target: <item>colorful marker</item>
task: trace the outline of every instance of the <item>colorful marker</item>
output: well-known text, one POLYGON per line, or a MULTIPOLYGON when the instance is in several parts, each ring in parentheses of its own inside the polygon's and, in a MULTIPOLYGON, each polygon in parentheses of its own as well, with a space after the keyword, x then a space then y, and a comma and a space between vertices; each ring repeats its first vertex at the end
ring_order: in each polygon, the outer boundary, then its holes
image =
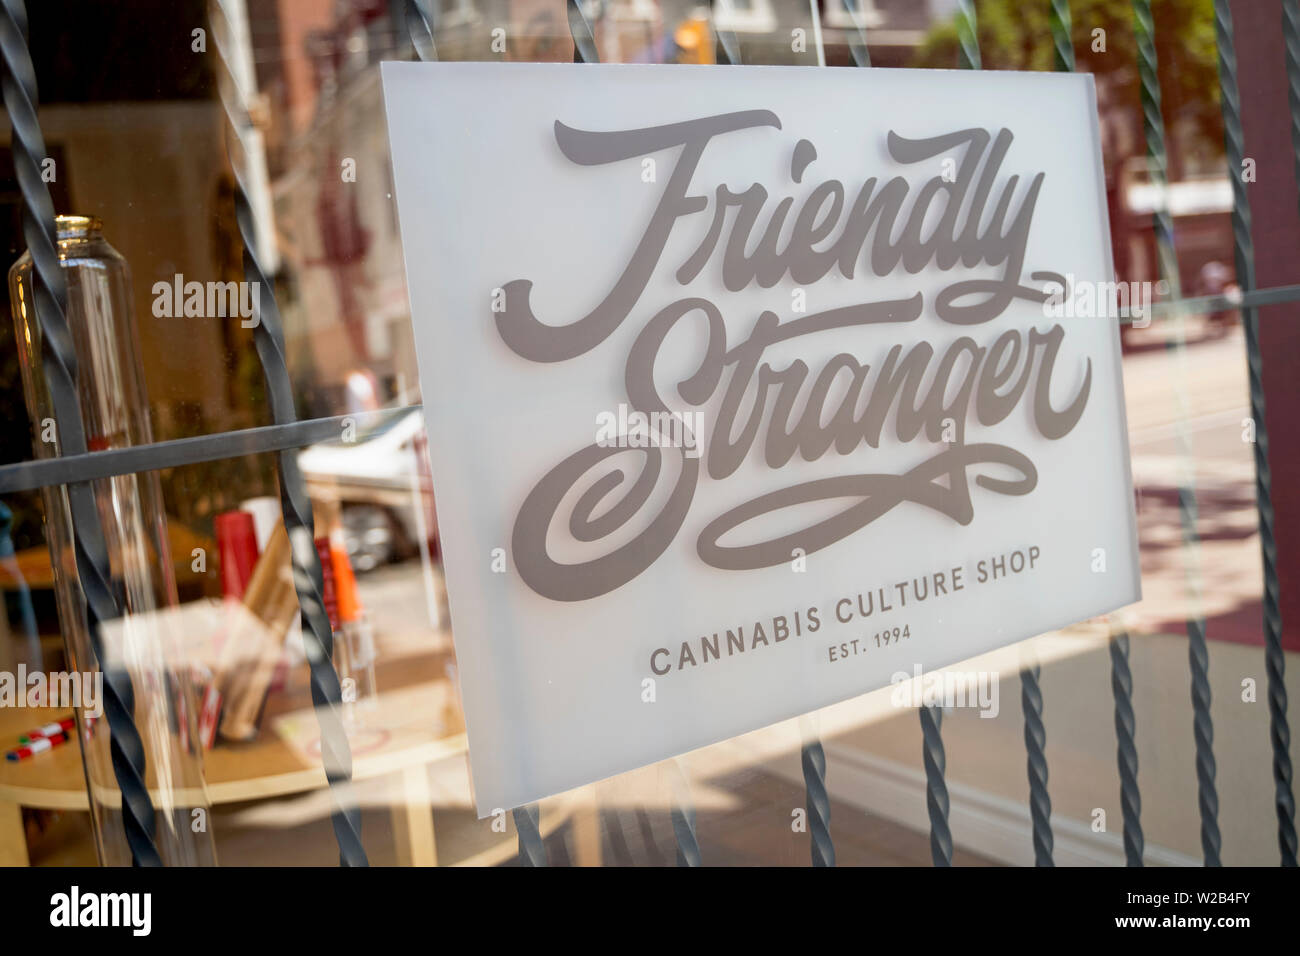
POLYGON ((50 737, 56 734, 71 732, 75 722, 74 718, 68 717, 27 732, 19 737, 19 744, 26 744, 36 739, 50 737))
POLYGON ((15 762, 23 760, 42 752, 49 750, 67 740, 67 735, 63 733, 58 733, 50 736, 33 739, 29 744, 10 750, 6 755, 7 760, 15 762))

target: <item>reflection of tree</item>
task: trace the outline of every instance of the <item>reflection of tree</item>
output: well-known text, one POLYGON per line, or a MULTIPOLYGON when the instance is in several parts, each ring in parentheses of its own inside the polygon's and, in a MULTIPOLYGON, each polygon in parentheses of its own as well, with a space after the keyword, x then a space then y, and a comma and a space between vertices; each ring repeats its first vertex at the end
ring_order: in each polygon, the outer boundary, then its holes
MULTIPOLYGON (((1176 149, 1171 150, 1170 179, 1182 179, 1181 164, 1190 152, 1210 162, 1222 156, 1223 147, 1212 0, 1154 0, 1155 38, 1165 122, 1176 149)), ((1136 110, 1139 101, 1136 42, 1131 0, 1072 0, 1072 36, 1078 71, 1094 73, 1110 89, 1113 103, 1136 110), (1098 48, 1097 29, 1104 31, 1104 52, 1098 48)), ((979 0, 977 23, 981 56, 985 69, 1022 70, 1050 70, 1054 65, 1048 2, 1026 3, 1021 0, 979 0)), ((950 69, 958 64, 958 44, 955 22, 936 24, 918 49, 913 66, 950 69)), ((1108 162, 1126 157, 1110 155, 1108 162)))
MULTIPOLYGON (((1140 251, 1151 244, 1149 217, 1137 218, 1127 207, 1125 200, 1127 180, 1145 169, 1145 141, 1142 127, 1136 38, 1131 0, 1072 0, 1071 32, 1077 71, 1095 74, 1108 206, 1117 278, 1122 281, 1153 280, 1154 251, 1133 255, 1135 244, 1140 251)), ((1208 171, 1224 161, 1212 0, 1154 0, 1155 40, 1164 121, 1169 145, 1167 174, 1170 181, 1184 180, 1187 166, 1208 171)), ((1048 3, 1026 3, 1015 0, 979 0, 977 26, 982 63, 985 69, 1020 70, 1051 70, 1055 64, 1048 3)), ((959 48, 955 20, 934 25, 914 56, 913 67, 956 68, 959 48)))

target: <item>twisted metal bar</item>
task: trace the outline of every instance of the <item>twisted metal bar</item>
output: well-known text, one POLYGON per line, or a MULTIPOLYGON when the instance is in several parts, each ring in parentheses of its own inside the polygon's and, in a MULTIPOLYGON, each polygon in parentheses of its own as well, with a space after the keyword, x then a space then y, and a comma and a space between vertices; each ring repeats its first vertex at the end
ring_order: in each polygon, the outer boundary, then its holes
MULTIPOLYGON (((804 729, 804 742, 801 749, 801 767, 805 785, 805 804, 809 820, 810 850, 813 867, 834 867, 836 863, 834 846, 830 831, 830 806, 828 789, 826 783, 826 756, 814 724, 810 718, 804 729)), ((850 33, 849 42, 855 65, 862 68, 870 68, 869 54, 867 49, 865 28, 861 15, 860 0, 842 0, 854 23, 856 38, 850 33)))
POLYGON ((697 837, 696 824, 696 810, 692 803, 682 804, 674 803, 671 810, 671 816, 677 849, 676 858, 678 867, 698 867, 702 865, 702 859, 697 837))
POLYGON ((844 8, 848 13, 853 23, 853 29, 847 32, 848 47, 855 66, 864 68, 871 66, 865 26, 862 16, 861 5, 861 0, 842 0, 844 8))
MULTIPOLYGON (((953 847, 948 818, 950 802, 945 780, 946 758, 941 735, 942 712, 941 708, 924 706, 919 709, 923 738, 923 760, 927 781, 927 809, 930 817, 932 859, 935 866, 951 866, 953 847)), ((962 68, 975 70, 982 69, 977 37, 977 24, 974 0, 959 0, 956 22, 962 68)))
POLYGON ((1049 24, 1053 42, 1054 54, 1054 70, 1064 72, 1073 72, 1075 68, 1075 55, 1071 35, 1071 17, 1069 0, 1050 0, 1049 15, 1049 24))
MULTIPOLYGON (((1216 766, 1213 751, 1213 730, 1205 620, 1200 608, 1199 583, 1198 507, 1191 474, 1192 448, 1186 427, 1187 409, 1185 386, 1179 386, 1179 409, 1176 431, 1180 455, 1188 470, 1180 482, 1179 501, 1184 547, 1188 563, 1188 585, 1193 609, 1187 621, 1189 667, 1192 679, 1191 686, 1202 845, 1206 866, 1219 866, 1221 839, 1217 821, 1218 801, 1215 783, 1216 766)), ((1161 196, 1167 195, 1166 155, 1154 31, 1150 0, 1133 0, 1144 130, 1151 181, 1161 196)), ((1160 272, 1174 298, 1180 296, 1178 266, 1175 252, 1173 223, 1167 200, 1158 201, 1153 219, 1160 272)), ((1169 346, 1182 362, 1185 352, 1182 314, 1175 315, 1173 322, 1174 337, 1169 346)))
MULTIPOLYGON (((294 449, 285 449, 276 453, 283 521, 290 540, 294 583, 301 610, 303 641, 309 665, 311 694, 320 730, 322 760, 333 804, 332 822, 343 866, 366 866, 367 860, 360 834, 360 814, 350 791, 352 764, 349 742, 343 727, 341 687, 333 662, 333 636, 322 598, 322 572, 314 541, 313 515, 294 449)), ((272 281, 260 265, 255 219, 246 182, 242 134, 251 128, 246 94, 241 85, 232 47, 236 22, 227 7, 236 0, 209 0, 209 14, 218 60, 218 87, 228 122, 226 139, 235 183, 236 220, 242 241, 245 282, 255 283, 261 294, 254 297, 255 347, 263 369, 270 412, 277 425, 297 420, 285 358, 283 329, 272 281)))
MULTIPOLYGON (((1229 310, 1235 308, 1254 308, 1291 302, 1300 300, 1300 286, 1295 284, 1239 292, 1231 296, 1224 294, 1183 298, 1156 303, 1151 306, 1151 315, 1156 319, 1179 313, 1188 314, 1229 310)), ((1124 316, 1121 322, 1131 322, 1136 317, 1124 316)))
POLYGON ((600 63, 592 26, 581 6, 579 0, 567 0, 567 10, 569 29, 574 42, 573 63, 600 63))
POLYGON ((1024 714, 1024 737, 1026 745, 1033 841, 1036 867, 1053 867, 1053 837, 1050 820, 1051 806, 1048 784, 1048 769, 1045 754, 1046 733, 1042 717, 1043 702, 1039 681, 1040 667, 1036 664, 1021 671, 1021 695, 1024 714))
POLYGON ((819 739, 814 738, 803 745, 801 752, 801 761, 805 785, 807 811, 809 820, 812 865, 816 867, 835 867, 835 852, 829 829, 830 821, 829 795, 825 783, 826 759, 823 747, 819 739))
POLYGON ((1174 232, 1171 214, 1164 198, 1167 194, 1167 164, 1156 51, 1154 41, 1154 28, 1150 0, 1133 0, 1134 18, 1140 82, 1140 94, 1145 142, 1149 167, 1148 175, 1162 198, 1157 201, 1152 220, 1156 236, 1158 265, 1161 276, 1170 284, 1170 296, 1178 298, 1179 272, 1174 250, 1174 232))
MULTIPOLYGON (((1204 619, 1199 617, 1188 621, 1188 654, 1192 677, 1191 697, 1193 701, 1198 801, 1201 819, 1201 840, 1206 866, 1220 866, 1221 837, 1217 821, 1218 801, 1215 783, 1216 763, 1213 754, 1213 725, 1210 713, 1211 693, 1208 675, 1209 668, 1204 619)), ((1190 516, 1187 523, 1194 522, 1196 513, 1195 506, 1184 506, 1184 514, 1190 516)), ((1189 494, 1184 490, 1180 490, 1180 501, 1189 494)))
POLYGON ((930 822, 930 839, 933 864, 937 867, 952 866, 953 845, 948 819, 950 802, 945 780, 946 759, 941 734, 942 711, 939 707, 921 706, 919 711, 923 737, 923 759, 927 784, 927 806, 930 822))
POLYGON ((977 33, 977 22, 975 0, 958 0, 958 11, 956 19, 956 27, 960 49, 961 68, 976 70, 982 69, 977 33))
POLYGON ((1123 839, 1127 865, 1131 867, 1143 867, 1144 838, 1140 823, 1141 803, 1138 781, 1138 758, 1135 741, 1135 719, 1132 703, 1133 682, 1129 664, 1129 635, 1121 631, 1110 638, 1111 684, 1115 702, 1114 719, 1117 738, 1118 767, 1121 785, 1121 804, 1123 824, 1123 839))
POLYGON ((540 867, 548 866, 548 857, 544 842, 540 832, 540 812, 538 804, 528 804, 512 810, 516 827, 518 840, 518 858, 521 866, 540 867))
MULTIPOLYGON (((1051 807, 1045 750, 1046 734, 1043 719, 1043 701, 1040 684, 1040 666, 1036 663, 1021 670, 1021 692, 1027 762, 1035 866, 1053 867, 1053 836, 1050 823, 1051 807)), ((1055 54, 1055 70, 1072 72, 1075 64, 1070 31, 1070 13, 1068 0, 1051 0, 1049 18, 1055 54)))
POLYGON ((660 849, 649 814, 642 805, 634 809, 637 823, 637 829, 646 853, 647 864, 652 867, 662 867, 666 865, 666 858, 660 849))
MULTIPOLYGON (((1279 848, 1282 866, 1297 866, 1297 843, 1287 695, 1284 679, 1285 667, 1271 487, 1271 477, 1258 312, 1251 307, 1242 313, 1246 339, 1251 411, 1255 426, 1254 458, 1263 574, 1263 615, 1268 702, 1279 848)), ((1234 250, 1239 287, 1247 291, 1255 288, 1249 200, 1242 173, 1243 145, 1231 14, 1226 4, 1216 0, 1215 14, 1227 157, 1234 194, 1233 216, 1234 250)), ((1283 27, 1293 142, 1297 170, 1300 174, 1300 11, 1295 0, 1283 0, 1283 27)))
POLYGON ((719 29, 716 24, 716 16, 718 4, 718 0, 710 0, 710 14, 716 39, 716 49, 721 55, 716 57, 717 64, 725 64, 740 65, 742 62, 738 39, 733 31, 719 29))
POLYGON ((623 866, 633 866, 634 864, 624 833, 624 829, 620 813, 617 808, 611 808, 601 814, 603 832, 607 835, 609 843, 616 865, 623 866))
POLYGON ((671 765, 672 780, 674 793, 670 813, 677 851, 676 858, 678 867, 698 867, 702 865, 702 857, 698 842, 696 824, 696 810, 690 794, 688 780, 679 760, 672 760, 671 765))
MULTIPOLYGON (((539 808, 534 803, 514 810, 519 843, 519 857, 521 864, 532 866, 547 866, 546 850, 539 831, 539 808)), ((578 0, 567 0, 567 20, 574 44, 573 63, 599 63, 599 57, 592 26, 578 0)), ((677 841, 679 866, 683 855, 682 831, 678 828, 677 809, 674 805, 673 812, 674 833, 677 841)), ((693 842, 694 836, 694 808, 688 808, 690 813, 689 826, 685 828, 693 842)), ((695 849, 696 863, 691 865, 698 865, 698 845, 695 849)))
MULTIPOLYGON (((696 828, 696 811, 689 793, 684 774, 675 760, 673 766, 678 777, 677 786, 679 793, 672 803, 670 812, 676 846, 676 857, 678 866, 697 867, 701 865, 701 854, 698 843, 696 828)), ((575 47, 574 63, 599 63, 599 58, 591 25, 577 0, 568 0, 568 20, 575 47)))
POLYGON ((438 4, 436 0, 407 0, 405 11, 405 22, 407 33, 417 58, 421 62, 436 62, 438 58, 434 36, 436 31, 438 4))
POLYGON ((298 421, 284 425, 268 425, 91 452, 74 456, 39 459, 0 466, 0 494, 80 481, 85 481, 244 456, 293 447, 301 447, 337 438, 349 423, 359 428, 374 427, 420 410, 421 406, 415 405, 298 421))
MULTIPOLYGON (((56 417, 59 454, 79 455, 88 451, 79 401, 77 356, 67 317, 67 285, 58 255, 54 205, 40 169, 47 153, 37 117, 38 96, 36 78, 28 46, 26 9, 23 0, 4 0, 0 20, 0 54, 4 67, 0 80, 4 103, 12 125, 15 169, 23 204, 23 232, 33 260, 33 306, 42 331, 42 366, 56 417)), ((134 694, 129 674, 122 668, 106 666, 100 625, 122 616, 111 574, 109 555, 91 482, 82 479, 66 486, 71 517, 75 565, 84 598, 85 623, 96 660, 102 670, 104 709, 110 731, 110 758, 122 799, 121 811, 126 840, 136 866, 156 866, 162 863, 155 843, 156 819, 145 782, 144 744, 133 720, 134 694)))

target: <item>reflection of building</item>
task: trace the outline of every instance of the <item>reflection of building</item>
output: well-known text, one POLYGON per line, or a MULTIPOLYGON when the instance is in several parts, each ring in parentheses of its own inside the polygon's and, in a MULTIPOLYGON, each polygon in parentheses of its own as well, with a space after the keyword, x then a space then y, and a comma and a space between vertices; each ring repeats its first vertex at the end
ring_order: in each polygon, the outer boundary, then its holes
MULTIPOLYGON (((191 52, 187 32, 205 20, 202 0, 151 0, 75 6, 65 2, 29 4, 42 104, 41 125, 58 172, 51 186, 59 210, 97 214, 135 271, 133 292, 156 435, 162 439, 266 421, 248 332, 216 318, 158 318, 151 311, 152 283, 179 273, 197 281, 238 278, 240 252, 208 53, 191 52)), ((415 379, 376 61, 409 57, 401 0, 248 0, 260 94, 252 109, 265 138, 275 189, 275 228, 283 262, 279 289, 303 416, 354 410, 415 379), (373 369, 389 387, 372 396, 359 369, 373 369)), ((1145 731, 1188 724, 1183 567, 1176 555, 1181 503, 1171 434, 1194 430, 1208 588, 1200 595, 1217 675, 1259 674, 1259 578, 1251 444, 1239 430, 1248 386, 1239 337, 1164 351, 1157 326, 1131 359, 1128 411, 1148 600, 1133 628, 1139 735, 1145 803, 1158 808, 1147 862, 1194 863, 1200 850, 1190 737, 1145 731), (1182 378, 1193 392, 1191 415, 1173 397, 1182 378)), ((1135 103, 1107 99, 1106 74, 1099 74, 1111 220, 1122 278, 1156 278, 1150 214, 1163 201, 1174 215, 1185 292, 1194 294, 1198 262, 1231 262, 1230 187, 1217 146, 1196 163, 1194 136, 1167 102, 1172 186, 1151 188, 1135 103)), ((1122 862, 1113 808, 1110 834, 1090 828, 1090 814, 1116 800, 1107 633, 1087 625, 1043 642, 1058 862, 1122 862)), ((928 821, 914 715, 840 708, 824 734, 834 771, 827 780, 845 838, 841 862, 924 862, 928 821), (857 810, 873 814, 876 848, 852 829, 857 810)), ((1274 6, 1236 4, 1246 147, 1260 165, 1253 224, 1260 288, 1292 282, 1298 228, 1290 149, 1274 147, 1287 93, 1274 6)), ((782 729, 704 754, 691 771, 719 798, 700 808, 706 863, 789 863, 792 851, 763 824, 790 812, 774 775, 802 794, 796 735, 782 729)), ((954 765, 953 819, 984 823, 952 829, 962 849, 1002 862, 1030 862, 1019 722, 966 720, 958 710, 943 726, 954 765)), ((410 485, 429 480, 417 467, 418 412, 341 443, 304 452, 301 465, 313 493, 396 510, 408 539, 433 531, 432 515, 411 510, 410 485)), ((1235 863, 1275 860, 1264 708, 1223 705, 1216 689, 1224 842, 1235 863)), ((569 59, 563 0, 431 0, 441 7, 438 42, 443 58, 569 59), (504 32, 501 52, 492 47, 498 23, 504 32)), ((819 21, 828 63, 847 64, 847 39, 861 22, 876 66, 906 65, 930 23, 950 15, 956 0, 858 0, 857 22, 838 0, 824 0, 819 21)), ((605 60, 668 61, 680 24, 692 22, 712 47, 707 7, 694 0, 585 0, 605 60)), ((485 836, 493 842, 477 859, 513 848, 477 822, 458 794, 469 789, 456 760, 432 767, 439 806, 416 803, 409 785, 393 798, 395 828, 413 834, 439 816, 442 863, 485 836)), ((811 28, 811 9, 793 0, 730 0, 717 22, 738 35, 752 62, 814 62, 815 40, 794 51, 790 31, 811 28)), ((1289 651, 1298 647, 1300 508, 1290 493, 1300 479, 1300 447, 1282 438, 1271 445, 1280 593, 1289 651)), ((213 547, 201 520, 249 495, 234 478, 246 460, 170 469, 167 504, 201 532, 183 529, 176 555, 213 547)), ((1300 316, 1293 302, 1265 309, 1260 326, 1268 415, 1282 426, 1295 408, 1300 361, 1300 316)), ((245 849, 267 862, 333 863, 334 852, 298 827, 261 827, 243 807, 225 818, 245 849)), ((415 563, 375 583, 382 638, 429 644, 415 563)), ((594 830, 643 837, 634 862, 660 861, 675 822, 666 803, 628 828, 608 806, 594 830)), ((363 568, 384 559, 383 518, 372 509, 343 511, 345 533, 370 543, 363 568)), ((23 564, 48 653, 57 645, 46 560, 41 580, 23 564)), ((6 243, 12 261, 22 249, 11 164, 0 162, 6 243)), ((30 457, 20 397, 4 406, 11 459, 30 457)), ((52 755, 60 779, 76 778, 78 757, 72 747, 52 755)), ((1011 650, 987 666, 1014 682, 1023 663, 1011 650)), ((300 779, 303 756, 285 741, 285 778, 300 779)), ((65 824, 79 795, 75 786, 54 793, 65 824)), ((835 101, 808 105, 851 116, 871 104, 835 101)), ((384 805, 377 781, 367 781, 367 814, 384 805)), ((20 550, 41 549, 38 514, 32 540, 13 535, 20 550)), ((295 821, 326 802, 294 801, 295 821)), ((423 672, 395 655, 384 662, 411 675, 423 672)), ((4 818, 22 822, 10 786, 4 818)), ((444 717, 420 710, 423 728, 444 717)))
POLYGON ((380 381, 379 402, 392 397, 399 376, 413 384, 415 375, 409 340, 409 322, 376 63, 382 59, 409 58, 401 5, 379 0, 339 3, 334 0, 277 0, 254 21, 253 45, 258 51, 258 82, 268 101, 268 148, 275 195, 275 218, 285 266, 281 302, 292 375, 302 400, 299 414, 334 414, 348 410, 345 382, 350 372, 366 368, 380 381), (396 367, 393 356, 406 359, 406 366, 396 367))
POLYGON ((310 380, 315 389, 308 396, 322 414, 344 412, 343 385, 348 373, 359 366, 370 369, 381 382, 380 401, 392 395, 400 380, 413 387, 415 374, 401 247, 398 233, 378 72, 371 69, 337 94, 307 135, 287 150, 288 165, 276 184, 276 216, 283 243, 286 268, 293 271, 293 281, 281 304, 297 380, 310 380))
POLYGON ((849 35, 856 32, 855 21, 865 29, 872 66, 908 66, 913 50, 921 43, 932 23, 951 17, 957 7, 954 0, 821 0, 822 24, 827 63, 831 65, 847 65, 853 62, 849 53, 849 35))
MULTIPOLYGON (((413 388, 416 379, 377 65, 383 59, 410 59, 404 3, 381 0, 274 0, 251 19, 260 90, 269 110, 265 129, 286 278, 281 300, 294 376, 306 401, 301 414, 328 414, 343 410, 344 377, 359 366, 370 369, 381 383, 380 400, 391 398, 402 384, 413 388)), ((709 6, 693 0, 590 0, 584 4, 603 60, 613 62, 712 62, 712 24, 736 34, 745 60, 766 63, 816 63, 819 31, 828 63, 850 63, 847 34, 855 22, 840 0, 823 0, 820 28, 808 3, 797 0, 720 0, 711 20, 709 6), (683 52, 682 42, 691 42, 698 48, 683 52)), ((440 59, 570 61, 573 49, 563 0, 436 0, 435 44, 440 59)), ((867 32, 873 64, 903 65, 931 22, 931 7, 945 8, 945 0, 850 0, 867 32)))
MULTIPOLYGON (((213 99, 209 58, 194 51, 188 26, 182 44, 176 23, 204 23, 203 3, 198 0, 141 0, 126 19, 114 5, 87 5, 78 10, 77 43, 68 38, 67 11, 57 4, 30 4, 30 38, 40 88, 42 129, 50 155, 56 159, 52 186, 58 212, 91 215, 103 220, 105 236, 132 268, 132 307, 137 324, 155 437, 162 439, 250 424, 250 394, 231 389, 229 369, 249 338, 246 331, 220 318, 154 316, 152 287, 156 281, 172 282, 176 273, 203 282, 238 278, 238 252, 232 262, 227 250, 238 242, 223 150, 221 109, 213 99)), ((29 458, 31 449, 15 372, 0 383, 12 437, 4 448, 10 459, 29 458)), ((11 263, 25 247, 19 221, 16 187, 12 182, 6 192, 3 241, 11 263)), ((0 326, 0 344, 13 333, 7 318, 0 326)), ((8 153, 9 124, 4 123, 2 151, 8 153)))
POLYGON ((738 38, 743 61, 768 64, 814 64, 818 62, 817 37, 819 33, 827 65, 850 65, 849 35, 856 35, 857 23, 865 30, 872 63, 877 66, 904 66, 934 20, 949 13, 947 0, 819 0, 817 21, 809 3, 802 0, 717 0, 711 19, 708 5, 691 0, 678 3, 668 0, 663 4, 664 18, 673 23, 694 19, 732 33, 738 38))

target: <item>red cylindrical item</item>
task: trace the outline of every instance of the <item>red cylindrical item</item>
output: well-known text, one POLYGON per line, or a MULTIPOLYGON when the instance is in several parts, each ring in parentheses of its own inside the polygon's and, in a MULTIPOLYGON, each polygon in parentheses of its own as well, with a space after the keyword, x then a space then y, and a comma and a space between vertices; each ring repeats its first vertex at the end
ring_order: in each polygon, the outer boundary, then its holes
POLYGON ((337 631, 340 627, 339 604, 331 553, 329 539, 323 537, 315 539, 315 544, 322 567, 322 597, 332 630, 337 631))
POLYGON ((29 731, 19 738, 19 742, 25 744, 32 740, 53 736, 56 734, 70 732, 76 721, 71 716, 29 731))
POLYGON ((28 744, 9 751, 6 755, 7 760, 16 762, 30 757, 38 753, 51 749, 55 746, 64 742, 67 738, 67 734, 59 733, 48 737, 44 737, 33 740, 28 744))
POLYGON ((216 515, 214 526, 217 541, 223 596, 241 601, 258 559, 258 552, 253 514, 242 510, 233 510, 216 515))

